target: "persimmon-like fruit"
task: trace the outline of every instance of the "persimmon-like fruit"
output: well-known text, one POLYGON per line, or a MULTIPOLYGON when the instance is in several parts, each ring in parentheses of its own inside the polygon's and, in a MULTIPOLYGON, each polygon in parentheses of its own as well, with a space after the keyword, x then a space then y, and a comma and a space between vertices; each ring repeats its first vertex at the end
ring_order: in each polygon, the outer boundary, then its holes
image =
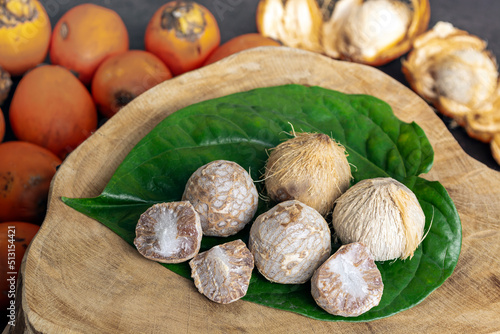
POLYGON ((1 109, 0 110, 0 142, 2 142, 5 135, 5 121, 3 113, 1 109))
POLYGON ((34 69, 25 75, 18 84, 11 102, 9 115, 11 127, 15 135, 19 140, 32 142, 48 149, 62 159, 88 137, 97 127, 97 112, 91 96, 86 87, 68 70, 58 65, 45 65, 34 69))
POLYGON ((106 117, 111 117, 123 107, 136 97, 159 83, 171 78, 172 74, 165 64, 157 57, 150 52, 139 50, 131 50, 126 52, 110 57, 103 62, 98 68, 93 78, 92 85, 92 95, 99 110, 106 117))
POLYGON ((15 76, 21 75, 30 69, 41 63, 46 57, 49 46, 51 31, 51 26, 49 18, 42 4, 36 0, 4 0, 0 2, 0 65, 12 75, 15 76))
POLYGON ((39 229, 38 225, 25 222, 5 222, 0 224, 0 307, 5 311, 15 300, 16 286, 18 274, 25 253, 29 245, 39 229))
POLYGON ((167 65, 174 75, 178 75, 191 70, 201 67, 204 62, 211 52, 220 45, 220 33, 217 21, 207 8, 201 5, 191 1, 171 1, 159 8, 150 20, 145 33, 145 49, 156 55, 167 65))
POLYGON ((233 38, 216 48, 214 52, 208 57, 204 64, 207 65, 215 62, 228 56, 244 50, 261 46, 281 46, 280 43, 268 37, 266 37, 258 33, 248 33, 233 38))
POLYGON ((18 220, 36 223, 41 223, 45 215, 48 194, 51 181, 56 171, 56 167, 61 164, 61 160, 51 152, 44 148, 31 143, 18 141, 11 141, 0 144, 0 222, 18 220))
POLYGON ((90 84, 93 75, 102 61, 108 57, 128 50, 129 46, 129 39, 126 27, 120 16, 113 10, 100 6, 88 3, 85 3, 74 7, 65 13, 56 24, 53 31, 50 50, 50 58, 52 63, 64 66, 76 73, 78 77, 85 85, 90 84))

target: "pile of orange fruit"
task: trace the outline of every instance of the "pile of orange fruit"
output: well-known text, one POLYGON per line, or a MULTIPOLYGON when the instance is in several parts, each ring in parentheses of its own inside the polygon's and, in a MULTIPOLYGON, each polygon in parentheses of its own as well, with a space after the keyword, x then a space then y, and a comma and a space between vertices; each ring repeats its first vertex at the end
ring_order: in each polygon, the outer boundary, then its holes
MULTIPOLYGON (((145 50, 129 50, 129 33, 121 17, 112 9, 89 3, 80 4, 70 9, 52 26, 45 8, 38 0, 6 0, 0 2, 0 106, 9 97, 10 105, 7 118, 0 111, 0 243, 7 238, 8 227, 16 226, 18 235, 22 235, 24 243, 28 244, 44 219, 50 183, 58 167, 73 150, 97 130, 98 126, 116 114, 120 109, 145 91, 166 80, 209 64, 235 53, 252 47, 272 45, 279 46, 278 42, 256 33, 241 35, 221 45, 220 32, 217 21, 207 8, 193 1, 170 1, 159 8, 150 19, 145 32, 145 50), (3 142, 7 125, 11 128, 15 139, 3 142), (13 77, 19 79, 17 87, 11 90, 13 77)), ((0 249, 0 267, 5 264, 7 247, 0 249)), ((25 247, 17 247, 16 251, 24 252, 25 247)), ((24 255, 20 253, 16 256, 19 260, 24 255)), ((10 270, 0 270, 3 274, 10 270)))

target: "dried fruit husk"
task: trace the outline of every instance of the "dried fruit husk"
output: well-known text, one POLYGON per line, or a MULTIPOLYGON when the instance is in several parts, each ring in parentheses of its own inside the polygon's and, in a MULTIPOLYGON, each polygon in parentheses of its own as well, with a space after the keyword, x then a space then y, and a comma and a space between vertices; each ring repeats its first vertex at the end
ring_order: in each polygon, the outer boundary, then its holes
POLYGON ((266 165, 265 175, 265 185, 269 197, 276 202, 280 202, 295 199, 317 210, 320 214, 325 215, 331 210, 336 199, 348 189, 352 176, 345 148, 325 134, 315 133, 296 133, 294 137, 280 144, 272 150, 266 165))
MULTIPOLYGON (((487 50, 487 42, 463 30, 458 29, 446 22, 438 22, 432 29, 415 40, 414 48, 409 54, 407 60, 403 62, 403 72, 412 89, 434 106, 440 113, 455 120, 459 125, 464 127, 470 137, 489 143, 500 131, 500 82, 497 63, 493 54, 487 50)), ((492 142, 491 146, 493 155, 497 154, 496 145, 492 142)))
POLYGON ((403 72, 412 89, 429 102, 433 104, 441 113, 456 120, 460 125, 464 125, 466 114, 487 112, 492 109, 498 86, 498 73, 496 61, 492 54, 486 50, 486 42, 475 36, 469 34, 465 31, 460 30, 445 22, 438 22, 432 29, 415 40, 414 47, 403 64, 403 72))
POLYGON ((332 217, 332 223, 336 236, 345 244, 356 242, 361 242, 369 249, 376 261, 411 258, 423 238, 425 222, 425 215, 416 197, 411 190, 397 180, 390 178, 375 178, 362 180, 345 192, 337 201, 332 217))
POLYGON ((485 111, 473 111, 466 114, 464 122, 464 127, 470 137, 474 138, 486 143, 492 141, 495 135, 500 135, 500 92, 496 91, 496 98, 493 102, 489 110, 485 111))
POLYGON ((12 84, 12 82, 10 74, 0 66, 0 105, 4 104, 3 103, 7 98, 9 94, 12 84))
POLYGON ((257 12, 257 27, 262 34, 281 41, 284 45, 301 48, 325 54, 328 56, 376 66, 384 64, 402 55, 410 49, 414 39, 427 29, 430 16, 429 0, 411 0, 411 2, 394 0, 261 0, 257 12))
POLYGON ((315 0, 290 0, 286 1, 280 0, 263 0, 259 2, 257 10, 257 24, 259 31, 266 36, 282 42, 287 46, 294 47, 316 52, 322 52, 320 40, 322 25, 322 14, 315 0))

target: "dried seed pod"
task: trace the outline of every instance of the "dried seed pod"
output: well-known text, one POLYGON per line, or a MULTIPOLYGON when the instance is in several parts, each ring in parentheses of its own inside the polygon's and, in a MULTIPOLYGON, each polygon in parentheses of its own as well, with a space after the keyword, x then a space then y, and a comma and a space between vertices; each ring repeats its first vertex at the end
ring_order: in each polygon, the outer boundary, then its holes
POLYGON ((8 96, 12 85, 12 82, 10 74, 0 66, 0 106, 1 106, 8 96))
POLYGON ((246 295, 250 281, 252 271, 254 267, 254 262, 253 257, 243 241, 239 240, 235 240, 221 245, 216 246, 205 252, 199 254, 192 259, 189 263, 194 281, 198 291, 214 302, 225 304, 233 302, 241 298, 246 295))
POLYGON ((295 137, 282 143, 272 150, 266 165, 265 178, 265 184, 269 197, 276 202, 280 202, 293 199, 297 200, 317 210, 320 214, 325 215, 332 209, 335 200, 349 187, 351 172, 344 147, 337 143, 325 134, 313 133, 297 133, 295 137))
POLYGON ((432 29, 415 40, 413 49, 403 63, 403 71, 413 90, 437 108, 442 114, 454 118, 460 125, 464 125, 466 114, 491 110, 492 104, 496 97, 498 84, 498 74, 496 61, 492 54, 486 50, 486 42, 476 36, 470 35, 465 31, 457 29, 447 22, 438 22, 432 29))
POLYGON ((343 246, 317 269, 312 277, 311 292, 313 297, 318 305, 326 311, 331 314, 347 317, 354 317, 362 314, 379 304, 383 293, 384 286, 382 280, 381 274, 376 265, 372 256, 367 248, 361 243, 353 243, 343 246))
POLYGON ((188 202, 171 202, 167 203, 155 204, 142 214, 136 227, 136 237, 133 242, 140 254, 149 259, 164 263, 177 263, 187 261, 196 255, 199 251, 201 245, 202 231, 199 217, 192 205, 188 202))
POLYGON ((408 51, 411 47, 413 40, 427 29, 430 16, 429 0, 411 0, 411 4, 406 1, 390 0, 260 0, 257 12, 257 27, 262 34, 279 40, 285 45, 309 50, 322 53, 335 58, 340 58, 373 65, 381 65, 400 56, 408 51))
POLYGON ((375 178, 361 181, 353 186, 338 199, 332 217, 332 222, 335 233, 343 244, 361 242, 368 248, 376 261, 385 261, 399 258, 404 259, 411 257, 423 238, 425 215, 414 193, 401 183, 391 178, 375 178))
POLYGON ((259 216, 252 225, 249 238, 249 247, 254 257, 256 266, 261 274, 269 280, 273 282, 288 284, 299 284, 308 281, 316 268, 327 259, 331 251, 331 235, 328 225, 323 217, 314 209, 296 200, 292 200, 280 203, 265 213, 259 216))
POLYGON ((258 193, 252 179, 246 170, 234 162, 223 160, 215 160, 199 168, 192 174, 187 183, 182 199, 191 202, 200 216, 201 223, 204 235, 213 236, 227 236, 235 234, 244 228, 247 223, 251 221, 257 209, 258 203, 258 193))

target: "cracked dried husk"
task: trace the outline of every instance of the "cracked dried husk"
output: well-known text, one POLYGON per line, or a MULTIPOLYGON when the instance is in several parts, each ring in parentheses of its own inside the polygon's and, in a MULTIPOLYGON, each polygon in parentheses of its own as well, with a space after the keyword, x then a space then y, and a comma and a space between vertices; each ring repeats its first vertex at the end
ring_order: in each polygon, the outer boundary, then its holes
POLYGON ((322 53, 334 58, 345 59, 356 62, 374 65, 381 65, 400 56, 409 50, 414 39, 427 29, 430 13, 428 0, 412 0, 412 2, 393 0, 260 0, 257 12, 257 27, 263 35, 279 40, 285 45, 322 53))
POLYGON ((490 142, 496 134, 500 132, 500 90, 498 69, 496 60, 493 54, 487 50, 487 42, 463 30, 458 29, 448 22, 438 22, 433 28, 415 40, 414 47, 403 64, 403 72, 412 89, 430 103, 434 105, 439 112, 446 116, 453 118, 457 123, 465 128, 469 136, 484 142, 490 142))

